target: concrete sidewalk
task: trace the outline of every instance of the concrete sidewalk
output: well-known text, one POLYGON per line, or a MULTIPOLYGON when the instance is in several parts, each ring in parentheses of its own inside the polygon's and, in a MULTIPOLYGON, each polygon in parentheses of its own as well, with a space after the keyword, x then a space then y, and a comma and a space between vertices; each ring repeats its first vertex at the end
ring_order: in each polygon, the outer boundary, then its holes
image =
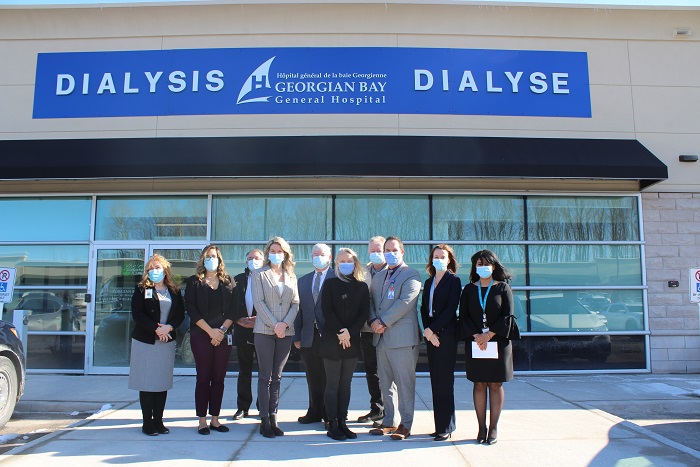
MULTIPOLYGON (((457 428, 450 442, 435 442, 427 434, 433 431, 431 392, 429 378, 418 378, 415 421, 411 437, 403 442, 367 435, 368 425, 350 424, 359 435, 354 441, 336 442, 326 436, 321 424, 301 425, 295 421, 306 410, 307 390, 304 378, 288 377, 283 378, 279 419, 286 436, 269 441, 258 434, 258 420, 248 418, 235 423, 228 420, 235 410, 235 377, 228 378, 222 419, 232 431, 202 436, 197 434, 193 407, 194 377, 176 377, 175 387, 169 393, 165 416, 171 434, 148 438, 140 432, 141 418, 137 392, 127 389, 127 376, 86 376, 30 375, 21 405, 23 411, 51 406, 58 410, 98 409, 108 403, 113 407, 63 430, 47 435, 0 457, 0 465, 63 466, 113 464, 158 463, 165 465, 256 465, 272 462, 283 462, 287 465, 359 466, 363 464, 451 466, 589 466, 700 466, 700 375, 596 375, 520 377, 505 385, 506 405, 499 424, 499 443, 493 446, 477 445, 474 440, 477 429, 471 398, 471 384, 463 377, 456 378, 457 428)), ((353 380, 350 421, 368 410, 368 398, 364 377, 353 380)))

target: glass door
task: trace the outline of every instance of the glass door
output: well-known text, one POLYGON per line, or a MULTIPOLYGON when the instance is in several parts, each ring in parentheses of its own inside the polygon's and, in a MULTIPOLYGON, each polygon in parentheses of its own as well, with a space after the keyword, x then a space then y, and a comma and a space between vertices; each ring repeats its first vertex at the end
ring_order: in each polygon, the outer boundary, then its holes
MULTIPOLYGON (((204 244, 172 244, 139 243, 126 246, 116 245, 100 245, 95 248, 92 265, 94 290, 92 322, 88 323, 92 330, 91 357, 88 367, 90 373, 127 374, 130 360, 131 342, 131 334, 134 324, 131 314, 131 301, 134 290, 142 278, 146 261, 155 253, 162 255, 171 263, 171 269, 175 283, 182 286, 180 293, 184 295, 185 281, 194 273, 204 244)), ((194 363, 189 342, 189 321, 188 316, 176 332, 177 338, 176 369, 177 374, 191 374, 194 363)))

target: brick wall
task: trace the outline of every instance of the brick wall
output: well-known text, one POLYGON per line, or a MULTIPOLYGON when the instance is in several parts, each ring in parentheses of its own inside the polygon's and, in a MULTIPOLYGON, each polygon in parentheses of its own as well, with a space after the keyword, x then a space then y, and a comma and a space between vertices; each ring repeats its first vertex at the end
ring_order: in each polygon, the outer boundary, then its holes
POLYGON ((689 301, 689 268, 700 267, 700 193, 643 193, 642 197, 646 258, 646 270, 648 289, 648 305, 651 352, 651 370, 655 373, 700 373, 700 317, 698 305, 689 301), (679 281, 680 286, 676 288, 667 287, 670 280, 679 281))

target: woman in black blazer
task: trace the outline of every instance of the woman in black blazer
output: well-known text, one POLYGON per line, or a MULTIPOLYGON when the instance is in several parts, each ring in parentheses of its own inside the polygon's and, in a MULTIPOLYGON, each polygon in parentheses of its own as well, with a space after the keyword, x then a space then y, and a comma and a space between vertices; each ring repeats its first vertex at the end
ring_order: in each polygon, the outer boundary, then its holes
POLYGON ((458 338, 457 333, 457 312, 461 291, 461 280, 456 275, 458 266, 453 249, 448 245, 441 244, 434 247, 431 251, 426 269, 430 275, 424 285, 421 309, 421 315, 426 343, 430 373, 433 401, 435 431, 432 435, 436 441, 444 441, 450 438, 456 427, 454 393, 454 374, 456 363, 458 338))
POLYGON ((235 316, 236 292, 235 283, 227 273, 219 248, 211 244, 204 248, 198 262, 195 275, 191 276, 188 280, 185 298, 190 319, 190 341, 195 361, 196 371, 195 403, 196 413, 199 418, 198 432, 203 435, 209 435, 211 430, 219 432, 229 432, 228 428, 218 422, 222 404, 227 364, 232 350, 232 341, 227 338, 235 316), (211 424, 207 426, 207 408, 211 417, 211 424))
POLYGON ((322 290, 322 309, 324 321, 319 352, 323 358, 326 377, 326 384, 324 399, 329 426, 328 436, 336 440, 354 439, 358 436, 347 428, 346 422, 351 393, 351 382, 360 352, 360 330, 368 319, 370 302, 368 285, 364 282, 365 269, 354 251, 347 248, 341 248, 336 258, 336 277, 325 279, 322 290))
POLYGON ((169 262, 161 255, 155 254, 148 261, 141 281, 136 287, 132 297, 131 309, 135 325, 132 335, 132 339, 129 384, 130 389, 138 390, 143 419, 142 432, 150 436, 169 433, 162 420, 168 390, 173 387, 173 372, 176 347, 175 330, 184 322, 184 303, 178 287, 172 280, 169 262))

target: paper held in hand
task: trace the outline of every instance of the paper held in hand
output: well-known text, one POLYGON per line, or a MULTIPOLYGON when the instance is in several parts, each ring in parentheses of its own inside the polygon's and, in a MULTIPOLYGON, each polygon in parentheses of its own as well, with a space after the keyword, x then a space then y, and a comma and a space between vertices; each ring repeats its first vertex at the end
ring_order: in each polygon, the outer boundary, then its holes
POLYGON ((485 350, 482 351, 478 346, 476 342, 472 342, 472 358, 485 359, 498 359, 498 347, 496 342, 487 342, 487 346, 485 350))

